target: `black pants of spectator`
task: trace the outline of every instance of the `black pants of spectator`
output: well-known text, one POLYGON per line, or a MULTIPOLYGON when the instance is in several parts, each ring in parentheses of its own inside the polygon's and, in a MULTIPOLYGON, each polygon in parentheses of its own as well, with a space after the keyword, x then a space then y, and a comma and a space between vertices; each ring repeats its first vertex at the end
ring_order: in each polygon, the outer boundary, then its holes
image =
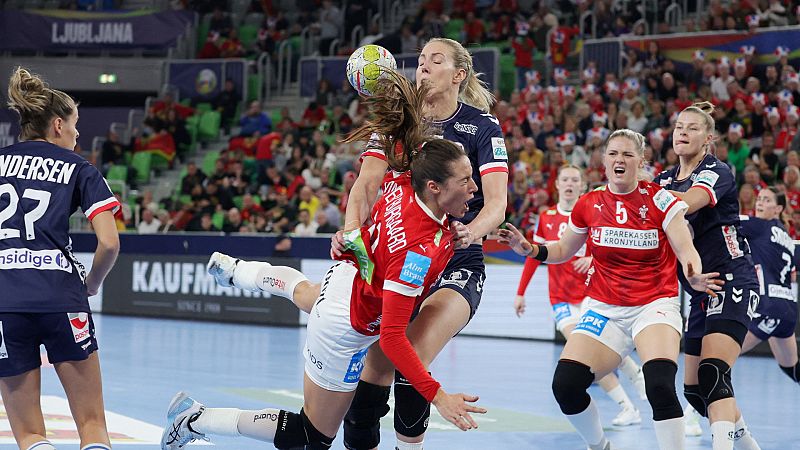
POLYGON ((329 54, 330 46, 330 45, 336 38, 334 37, 332 38, 322 38, 320 39, 319 50, 321 56, 334 56, 329 54))

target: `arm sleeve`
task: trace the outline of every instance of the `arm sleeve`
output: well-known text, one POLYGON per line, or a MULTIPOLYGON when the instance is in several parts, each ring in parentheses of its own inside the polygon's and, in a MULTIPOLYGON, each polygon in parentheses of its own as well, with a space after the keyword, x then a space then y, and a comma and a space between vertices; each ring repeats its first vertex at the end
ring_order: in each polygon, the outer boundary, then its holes
POLYGON ((364 157, 371 156, 377 158, 381 160, 386 161, 387 159, 383 149, 379 146, 379 136, 377 133, 373 133, 370 138, 366 145, 365 149, 362 153, 360 157, 362 161, 364 157))
POLYGON ((495 172, 508 172, 508 156, 503 135, 498 120, 490 114, 481 114, 486 120, 481 122, 488 124, 487 126, 479 128, 476 138, 478 162, 480 176, 495 172))
POLYGON ((380 346, 388 358, 412 385, 428 402, 432 401, 441 385, 428 373, 406 335, 406 331, 415 303, 414 298, 406 296, 387 290, 384 295, 384 302, 381 323, 380 346))
POLYGON ((90 222, 98 213, 108 210, 115 212, 119 209, 121 205, 111 191, 106 181, 95 167, 86 161, 79 170, 76 187, 80 194, 80 207, 90 222))
POLYGON ((717 162, 717 167, 709 168, 700 171, 693 182, 691 188, 697 187, 706 191, 710 198, 709 206, 714 207, 717 203, 719 198, 729 189, 734 185, 734 179, 727 165, 720 166, 717 162))
POLYGON ((537 260, 532 258, 526 258, 517 291, 517 295, 524 295, 530 281, 536 270, 541 263, 537 260))

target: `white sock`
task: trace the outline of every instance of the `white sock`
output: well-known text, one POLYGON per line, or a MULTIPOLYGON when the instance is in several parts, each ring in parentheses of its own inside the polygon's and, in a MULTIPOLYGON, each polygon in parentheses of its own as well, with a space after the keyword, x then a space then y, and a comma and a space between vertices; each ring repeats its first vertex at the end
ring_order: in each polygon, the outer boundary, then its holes
POLYGON ((422 450, 423 448, 423 442, 415 443, 408 443, 397 439, 396 448, 396 450, 422 450))
POLYGON ((270 442, 274 442, 275 437, 278 426, 279 415, 281 411, 277 409, 268 408, 263 410, 253 411, 241 411, 238 420, 238 431, 243 436, 262 441, 270 442))
POLYGON ((93 443, 91 444, 87 444, 86 446, 82 447, 81 446, 81 450, 111 450, 111 449, 110 445, 108 445, 101 443, 93 443))
POLYGON ((589 446, 597 446, 601 444, 605 445, 606 438, 604 434, 597 407, 593 400, 591 400, 589 406, 582 412, 572 415, 566 415, 567 418, 589 446))
POLYGON ((55 448, 49 441, 45 440, 34 443, 25 450, 55 450, 55 448))
POLYGON ((728 421, 718 421, 711 424, 712 442, 712 446, 713 450, 733 450, 734 443, 733 434, 735 427, 735 423, 728 421))
POLYGON ((205 408, 205 410, 201 413, 197 419, 189 423, 189 427, 196 432, 203 434, 208 434, 226 436, 240 436, 237 426, 240 414, 244 411, 234 408, 205 408))
POLYGON ((659 445, 659 449, 671 449, 680 450, 684 449, 685 442, 684 431, 684 417, 681 417, 658 421, 654 421, 654 427, 659 445))
POLYGON ((742 416, 737 421, 735 425, 734 443, 736 450, 761 450, 760 447, 751 434, 742 416))
POLYGON ((607 392, 607 393, 612 400, 619 404, 621 408, 626 409, 636 409, 634 404, 632 403, 630 399, 621 385, 616 385, 618 386, 607 392))
POLYGON ((293 295, 295 287, 302 281, 307 281, 307 278, 300 272, 293 268, 284 266, 273 266, 269 263, 256 261, 240 261, 237 265, 233 275, 233 283, 237 288, 256 292, 261 291, 265 291, 273 295, 281 296, 293 300, 293 295))
POLYGON ((626 376, 626 377, 632 381, 636 380, 641 372, 641 367, 637 365, 635 361, 629 356, 628 356, 623 359, 621 363, 618 367, 626 376))

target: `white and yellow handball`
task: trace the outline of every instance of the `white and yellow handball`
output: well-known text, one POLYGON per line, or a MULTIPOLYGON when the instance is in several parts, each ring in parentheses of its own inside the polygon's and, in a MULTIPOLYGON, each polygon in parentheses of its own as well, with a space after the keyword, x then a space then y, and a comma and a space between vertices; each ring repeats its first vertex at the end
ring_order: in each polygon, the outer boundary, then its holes
POLYGON ((367 96, 373 95, 375 91, 376 83, 384 74, 388 70, 397 70, 397 65, 396 60, 390 52, 384 48, 380 46, 372 44, 368 44, 357 49, 352 53, 347 62, 346 71, 347 78, 352 86, 361 94, 367 96))

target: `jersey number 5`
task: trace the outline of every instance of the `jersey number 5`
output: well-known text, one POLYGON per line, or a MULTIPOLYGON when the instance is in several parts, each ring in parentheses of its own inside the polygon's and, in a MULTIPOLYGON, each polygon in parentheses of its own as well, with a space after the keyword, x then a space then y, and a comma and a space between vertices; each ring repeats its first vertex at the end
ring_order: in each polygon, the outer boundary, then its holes
MULTIPOLYGON (((25 234, 26 241, 35 239, 34 223, 44 215, 49 205, 51 194, 46 191, 27 188, 23 193, 22 197, 39 201, 37 206, 32 210, 24 214, 25 234)), ((19 230, 11 228, 3 228, 3 223, 14 215, 17 210, 19 199, 17 192, 11 184, 4 184, 0 186, 0 199, 4 195, 9 195, 9 202, 7 206, 0 211, 0 239, 19 238, 21 234, 19 230)))
POLYGON ((616 212, 615 216, 616 220, 619 224, 623 224, 627 222, 627 212, 622 201, 616 201, 616 212))

